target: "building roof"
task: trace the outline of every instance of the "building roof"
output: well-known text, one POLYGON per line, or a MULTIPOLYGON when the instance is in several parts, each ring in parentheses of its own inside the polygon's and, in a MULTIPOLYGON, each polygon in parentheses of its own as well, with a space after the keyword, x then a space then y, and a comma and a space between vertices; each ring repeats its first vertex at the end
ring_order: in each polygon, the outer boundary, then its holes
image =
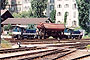
POLYGON ((2 15, 8 10, 1 10, 1 15, 2 15))
POLYGON ((11 13, 7 10, 1 10, 1 15, 2 21, 1 22, 7 19, 8 18, 14 18, 11 13))
POLYGON ((7 19, 0 24, 21 24, 25 25, 30 24, 39 24, 40 22, 44 23, 49 19, 47 18, 9 18, 7 19))

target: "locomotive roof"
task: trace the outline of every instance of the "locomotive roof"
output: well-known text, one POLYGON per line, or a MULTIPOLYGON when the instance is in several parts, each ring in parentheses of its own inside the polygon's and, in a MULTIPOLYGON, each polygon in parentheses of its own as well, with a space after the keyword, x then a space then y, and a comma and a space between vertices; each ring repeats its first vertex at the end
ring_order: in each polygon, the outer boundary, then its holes
POLYGON ((64 30, 65 28, 64 24, 60 24, 48 23, 40 23, 42 24, 38 25, 38 28, 43 28, 47 29, 60 30, 64 30))

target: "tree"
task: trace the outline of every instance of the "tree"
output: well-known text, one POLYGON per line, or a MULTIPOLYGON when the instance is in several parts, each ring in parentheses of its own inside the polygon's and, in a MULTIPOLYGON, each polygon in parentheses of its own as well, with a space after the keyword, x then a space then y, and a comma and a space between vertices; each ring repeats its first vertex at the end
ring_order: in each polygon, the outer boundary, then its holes
POLYGON ((28 24, 27 30, 28 29, 35 29, 35 24, 28 24))
POLYGON ((20 12, 21 18, 28 18, 33 17, 33 14, 31 9, 28 10, 30 11, 23 11, 21 14, 20 12))
POLYGON ((64 17, 64 24, 66 24, 67 16, 68 16, 67 13, 69 12, 65 12, 64 17))
POLYGON ((21 18, 29 18, 29 13, 25 11, 24 10, 21 14, 20 12, 21 18))
POLYGON ((79 25, 84 29, 85 29, 85 31, 90 33, 90 31, 86 23, 90 22, 89 21, 89 9, 90 9, 89 5, 90 1, 88 0, 76 0, 78 6, 79 18, 78 16, 79 21, 79 25))
POLYGON ((24 11, 20 13, 13 13, 14 18, 28 18, 33 17, 33 14, 31 10, 27 11, 24 11))
MULTIPOLYGON (((1 9, 5 9, 6 5, 7 5, 7 1, 5 0, 0 0, 0 43, 1 45, 1 9)), ((2 46, 0 46, 0 47, 1 47, 2 46)))
POLYGON ((29 9, 28 13, 28 17, 33 17, 33 14, 32 9, 29 9))
POLYGON ((51 21, 54 23, 55 23, 56 15, 56 10, 52 10, 50 14, 51 21))
POLYGON ((40 18, 41 17, 45 17, 44 13, 43 15, 43 10, 44 12, 47 6, 47 0, 32 0, 31 2, 31 6, 33 11, 34 17, 40 18))
POLYGON ((8 0, 1 0, 1 9, 5 9, 7 4, 8 4, 8 0))
POLYGON ((4 26, 4 30, 8 31, 12 29, 12 25, 10 24, 7 25, 9 26, 4 26))
POLYGON ((13 13, 12 16, 13 14, 14 18, 21 18, 21 17, 20 13, 13 13))

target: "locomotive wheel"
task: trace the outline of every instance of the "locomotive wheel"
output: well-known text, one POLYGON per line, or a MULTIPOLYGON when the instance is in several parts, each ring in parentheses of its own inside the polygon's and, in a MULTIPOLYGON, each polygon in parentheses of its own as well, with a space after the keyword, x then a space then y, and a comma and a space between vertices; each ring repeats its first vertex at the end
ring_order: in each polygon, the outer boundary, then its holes
POLYGON ((58 40, 60 40, 59 36, 57 39, 58 40))
POLYGON ((39 39, 40 39, 40 36, 36 37, 39 39))
POLYGON ((42 39, 42 36, 40 36, 40 39, 42 39))
POLYGON ((58 42, 60 42, 61 38, 59 37, 57 37, 58 42))
POLYGON ((42 36, 38 36, 38 39, 42 39, 42 36))
POLYGON ((17 39, 20 39, 21 38, 20 35, 17 35, 17 39))
POLYGON ((42 36, 42 39, 46 39, 46 37, 44 36, 42 36))
POLYGON ((44 39, 44 36, 42 36, 42 39, 44 39))
POLYGON ((82 37, 82 35, 81 35, 77 37, 79 38, 77 39, 81 39, 82 37))
POLYGON ((82 36, 82 34, 80 37, 81 40, 82 36))

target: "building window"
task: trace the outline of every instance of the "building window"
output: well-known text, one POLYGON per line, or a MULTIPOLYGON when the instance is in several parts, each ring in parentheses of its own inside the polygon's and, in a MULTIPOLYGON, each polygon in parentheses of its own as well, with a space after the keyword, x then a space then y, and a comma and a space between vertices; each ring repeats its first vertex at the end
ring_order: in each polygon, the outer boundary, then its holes
POLYGON ((57 16, 61 16, 61 12, 59 12, 58 11, 57 16))
POLYGON ((72 8, 75 9, 77 8, 76 4, 73 4, 72 8))
POLYGON ((69 4, 65 4, 64 7, 67 8, 69 7, 69 4))
POLYGON ((18 7, 18 11, 21 11, 21 7, 18 7))
POLYGON ((61 8, 61 4, 60 4, 56 7, 61 8))
POLYGON ((11 7, 11 10, 12 12, 16 10, 15 9, 14 7, 11 7))
POLYGON ((16 3, 13 1, 10 3, 13 5, 16 3))
POLYGON ((24 1, 27 2, 27 0, 24 1))
POLYGON ((29 1, 30 0, 25 0, 25 3, 28 3, 29 1))
POLYGON ((76 9, 76 4, 74 4, 74 8, 76 9))
POLYGON ((28 6, 28 10, 30 7, 31 6, 28 6))
POLYGON ((58 21, 57 20, 57 24, 60 24, 62 22, 58 21))
POLYGON ((54 0, 50 0, 50 3, 54 3, 54 0))
POLYGON ((63 0, 59 0, 57 1, 61 1, 63 0))
POLYGON ((50 5, 50 10, 54 10, 54 5, 50 5))
POLYGON ((67 16, 69 16, 69 12, 66 11, 67 16))
POLYGON ((20 1, 18 1, 18 4, 20 4, 20 1))
POLYGON ((74 18, 76 18, 76 12, 74 12, 73 15, 74 18))
POLYGON ((67 1, 69 0, 64 0, 67 1))
POLYGON ((76 21, 73 21, 72 24, 72 26, 76 26, 76 21))
POLYGON ((74 2, 75 2, 75 0, 71 0, 74 2))
POLYGON ((25 9, 28 9, 27 5, 26 7, 25 5, 25 9))

